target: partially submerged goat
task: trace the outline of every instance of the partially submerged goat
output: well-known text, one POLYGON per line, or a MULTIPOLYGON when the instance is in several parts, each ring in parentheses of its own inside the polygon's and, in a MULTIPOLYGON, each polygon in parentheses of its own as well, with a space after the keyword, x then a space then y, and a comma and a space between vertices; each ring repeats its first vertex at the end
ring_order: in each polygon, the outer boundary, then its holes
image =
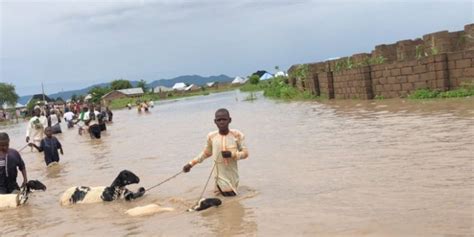
POLYGON ((30 194, 32 190, 41 190, 45 191, 46 190, 46 186, 39 181, 37 180, 31 180, 27 182, 26 186, 21 187, 19 192, 14 194, 0 194, 0 209, 15 208, 19 206, 23 205, 27 202, 29 195, 30 194))
POLYGON ((61 205, 70 205, 78 203, 95 203, 105 201, 112 201, 123 198, 128 201, 135 199, 144 195, 145 189, 142 187, 135 193, 124 187, 131 184, 137 184, 140 180, 135 174, 127 170, 122 170, 119 174, 115 179, 110 186, 106 187, 105 186, 95 187, 88 187, 84 186, 72 187, 65 191, 61 197, 60 200, 61 205))

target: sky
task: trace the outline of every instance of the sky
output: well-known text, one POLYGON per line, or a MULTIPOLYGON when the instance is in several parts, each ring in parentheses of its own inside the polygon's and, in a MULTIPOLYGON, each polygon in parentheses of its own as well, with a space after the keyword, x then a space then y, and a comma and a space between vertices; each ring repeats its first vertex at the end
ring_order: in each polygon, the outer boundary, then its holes
POLYGON ((464 25, 474 23, 474 1, 452 0, 429 1, 425 0, 267 0, 114 0, 0 0, 0 82, 15 84, 18 95, 40 93, 43 82, 46 94, 82 88, 98 83, 108 82, 120 78, 131 80, 145 80, 149 82, 160 79, 168 79, 183 75, 195 75, 207 76, 224 74, 230 76, 246 76, 258 70, 275 71, 275 65, 286 71, 293 64, 322 61, 329 58, 347 56, 357 53, 370 52, 377 44, 390 44, 400 40, 418 38, 426 34, 443 30, 456 31, 463 30, 464 25))

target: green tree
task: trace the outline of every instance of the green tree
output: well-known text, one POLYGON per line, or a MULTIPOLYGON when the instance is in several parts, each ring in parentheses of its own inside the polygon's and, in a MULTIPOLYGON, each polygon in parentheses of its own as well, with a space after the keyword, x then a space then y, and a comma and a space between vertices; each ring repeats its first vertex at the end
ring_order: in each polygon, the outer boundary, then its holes
POLYGON ((112 90, 116 90, 132 88, 130 81, 123 79, 120 79, 112 81, 110 86, 112 90))
POLYGON ((254 84, 255 85, 259 83, 260 81, 260 77, 256 74, 252 75, 251 75, 249 79, 250 84, 254 84))
POLYGON ((4 105, 5 103, 12 106, 15 106, 19 97, 16 93, 15 90, 15 86, 11 84, 1 83, 0 84, 0 107, 4 105))
POLYGON ((99 103, 101 100, 102 96, 106 94, 111 91, 111 89, 107 87, 99 87, 97 86, 93 88, 87 93, 91 94, 92 98, 91 97, 91 102, 95 103, 99 103))
POLYGON ((62 97, 58 97, 57 96, 56 101, 64 102, 63 98, 62 97))
POLYGON ((71 97, 71 101, 75 101, 73 102, 77 101, 77 95, 75 94, 74 93, 71 97))
POLYGON ((147 92, 147 88, 146 84, 147 84, 145 80, 140 80, 139 82, 138 80, 137 87, 141 87, 145 93, 147 92))
POLYGON ((32 114, 34 107, 39 101, 40 100, 35 99, 31 99, 27 105, 26 106, 27 110, 29 114, 32 114))

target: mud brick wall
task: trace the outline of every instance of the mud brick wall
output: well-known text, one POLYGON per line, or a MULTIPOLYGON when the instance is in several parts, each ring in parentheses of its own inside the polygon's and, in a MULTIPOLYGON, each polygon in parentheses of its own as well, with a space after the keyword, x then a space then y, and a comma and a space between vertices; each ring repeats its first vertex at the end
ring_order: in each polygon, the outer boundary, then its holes
POLYGON ((370 69, 369 65, 365 67, 358 68, 356 69, 346 70, 339 72, 333 72, 334 97, 337 99, 372 99, 373 97, 370 69))
POLYGON ((318 74, 318 80, 319 84, 320 96, 324 98, 332 99, 334 98, 334 94, 333 73, 331 72, 321 72, 319 73, 318 74))
MULTIPOLYGON (((427 89, 444 91, 458 88, 464 84, 474 84, 474 24, 465 25, 463 31, 452 32, 442 31, 424 35, 423 39, 403 40, 396 43, 379 45, 369 54, 363 53, 328 61, 307 64, 310 70, 306 78, 289 78, 290 84, 302 91, 309 91, 315 95, 319 95, 327 98, 348 99, 356 98, 363 99, 369 99, 379 96, 386 98, 405 97, 412 92, 419 89, 427 89), (381 62, 383 64, 373 65, 381 62), (381 56, 383 61, 379 60, 381 56)), ((294 65, 288 71, 292 70, 298 65, 294 65)))
POLYGON ((452 53, 447 54, 448 66, 449 83, 451 88, 461 87, 463 83, 474 83, 474 50, 470 50, 468 51, 452 53))
POLYGON ((447 67, 447 58, 445 54, 426 57, 420 60, 413 60, 383 65, 371 66, 372 89, 375 96, 379 96, 386 98, 405 97, 412 92, 419 89, 428 89, 446 91, 449 87, 447 67))

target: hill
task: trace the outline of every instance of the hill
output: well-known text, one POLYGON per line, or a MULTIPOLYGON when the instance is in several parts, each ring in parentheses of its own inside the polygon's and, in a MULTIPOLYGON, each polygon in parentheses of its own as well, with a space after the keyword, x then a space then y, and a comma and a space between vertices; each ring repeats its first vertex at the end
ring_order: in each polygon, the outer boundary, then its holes
MULTIPOLYGON (((174 78, 170 79, 164 79, 156 80, 152 82, 147 84, 147 88, 154 88, 160 86, 172 87, 175 83, 179 82, 183 82, 189 84, 203 85, 208 82, 228 82, 232 81, 232 78, 225 75, 221 75, 215 76, 204 77, 197 75, 185 75, 174 78)), ((109 86, 111 84, 109 83, 101 83, 92 85, 83 89, 73 90, 61 92, 50 94, 48 96, 55 99, 59 97, 63 98, 65 100, 70 99, 72 95, 76 94, 77 95, 86 95, 90 89, 98 86, 101 87, 109 86)), ((26 95, 19 98, 18 102, 22 104, 26 104, 32 95, 26 95)), ((137 85, 138 81, 130 81, 133 87, 137 85)))

